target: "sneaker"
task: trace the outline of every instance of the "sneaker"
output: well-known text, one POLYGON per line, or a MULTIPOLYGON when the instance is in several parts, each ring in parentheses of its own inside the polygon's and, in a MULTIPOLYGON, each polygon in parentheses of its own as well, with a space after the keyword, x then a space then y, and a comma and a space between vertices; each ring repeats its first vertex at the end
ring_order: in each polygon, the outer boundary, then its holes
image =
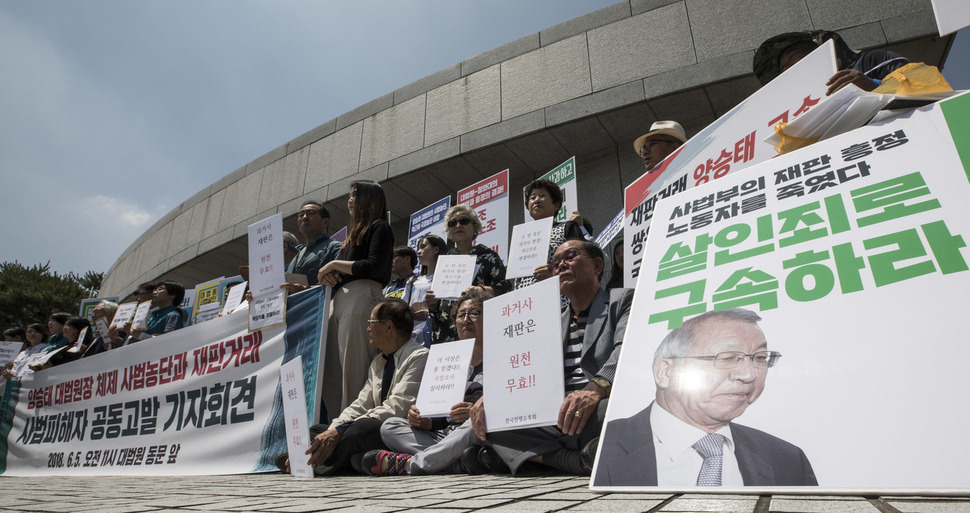
POLYGON ((373 450, 364 454, 361 461, 361 466, 364 473, 373 476, 385 476, 408 475, 408 463, 413 455, 399 453, 383 450, 373 450))

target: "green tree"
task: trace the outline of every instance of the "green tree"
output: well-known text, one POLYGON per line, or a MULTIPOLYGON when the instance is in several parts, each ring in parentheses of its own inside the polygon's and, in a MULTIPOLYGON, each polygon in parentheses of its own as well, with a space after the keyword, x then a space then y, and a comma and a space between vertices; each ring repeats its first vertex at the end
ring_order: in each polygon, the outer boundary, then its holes
MULTIPOLYGON (((80 278, 73 273, 63 275, 50 271, 50 262, 27 267, 17 261, 0 263, 0 323, 4 326, 14 325, 25 326, 32 322, 45 322, 51 313, 62 311, 74 314, 78 311, 81 299, 88 296, 88 291, 84 288, 91 283, 86 281, 83 286, 80 278)), ((97 277, 100 273, 87 272, 85 279, 97 277)))
POLYGON ((97 297, 100 291, 101 284, 103 280, 104 274, 91 271, 87 271, 84 275, 77 278, 78 282, 87 293, 87 297, 97 297))

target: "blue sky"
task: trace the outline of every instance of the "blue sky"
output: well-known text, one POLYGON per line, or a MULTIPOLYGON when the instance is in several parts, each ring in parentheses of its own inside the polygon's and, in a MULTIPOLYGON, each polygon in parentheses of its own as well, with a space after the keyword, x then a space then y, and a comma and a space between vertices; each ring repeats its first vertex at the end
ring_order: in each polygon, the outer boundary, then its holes
MULTIPOLYGON (((160 217, 209 184, 281 144, 349 110, 439 70, 516 39, 615 3, 611 0, 423 0, 419 3, 388 0, 335 1, 177 0, 159 2, 116 0, 67 1, 0 0, 0 175, 3 179, 0 261, 17 260, 28 265, 49 261, 56 272, 107 271, 123 250, 160 217)), ((955 88, 970 88, 970 37, 964 28, 951 52, 945 74, 955 88)))

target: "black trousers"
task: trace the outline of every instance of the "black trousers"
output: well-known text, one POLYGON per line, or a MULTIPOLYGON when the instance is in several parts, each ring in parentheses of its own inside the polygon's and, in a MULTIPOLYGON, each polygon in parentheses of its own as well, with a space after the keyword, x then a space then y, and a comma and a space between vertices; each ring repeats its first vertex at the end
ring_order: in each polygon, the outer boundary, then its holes
MULTIPOLYGON (((353 422, 342 434, 330 457, 320 466, 314 468, 315 475, 324 476, 333 475, 345 470, 350 466, 351 457, 356 454, 378 449, 388 449, 383 442, 380 435, 381 420, 376 418, 364 417, 353 422)), ((309 431, 311 438, 315 437, 328 429, 328 425, 322 424, 312 425, 309 431)))

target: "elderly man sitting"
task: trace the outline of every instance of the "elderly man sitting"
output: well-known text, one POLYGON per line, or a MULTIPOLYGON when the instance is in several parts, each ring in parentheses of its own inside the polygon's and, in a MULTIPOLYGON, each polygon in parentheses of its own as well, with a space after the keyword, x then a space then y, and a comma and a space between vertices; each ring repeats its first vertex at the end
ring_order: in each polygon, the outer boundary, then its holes
MULTIPOLYGON (((375 306, 368 321, 369 343, 380 351, 370 365, 368 379, 356 400, 327 426, 320 424, 310 427, 310 433, 313 439, 306 454, 310 456, 308 462, 314 469, 316 475, 333 475, 347 468, 353 459, 357 461, 369 450, 386 448, 381 439, 380 428, 383 421, 392 417, 404 417, 415 400, 429 350, 410 339, 414 321, 411 310, 407 303, 399 299, 385 299, 375 306)), ((285 472, 289 472, 289 459, 285 453, 277 457, 277 465, 285 472)))

